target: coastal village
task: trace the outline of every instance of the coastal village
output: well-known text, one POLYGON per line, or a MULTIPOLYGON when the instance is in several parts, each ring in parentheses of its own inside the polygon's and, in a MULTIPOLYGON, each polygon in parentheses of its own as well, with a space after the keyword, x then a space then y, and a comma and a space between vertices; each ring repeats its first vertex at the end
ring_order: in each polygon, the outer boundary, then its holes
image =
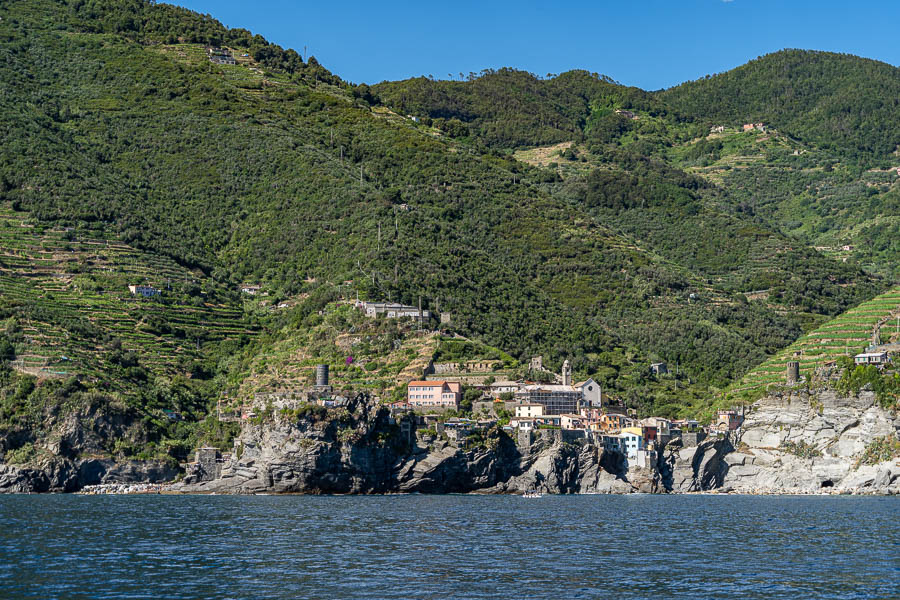
MULTIPOLYGON (((500 360, 487 358, 441 362, 430 361, 402 385, 403 399, 371 397, 372 401, 388 409, 393 422, 397 423, 410 441, 427 444, 443 443, 466 451, 493 430, 500 429, 521 447, 527 447, 536 439, 548 439, 571 443, 581 441, 621 455, 625 467, 651 468, 657 463, 662 446, 677 438, 684 446, 695 446, 710 437, 721 438, 740 429, 744 416, 739 409, 719 411, 713 424, 702 424, 694 419, 672 419, 656 416, 642 417, 622 400, 605 393, 600 382, 592 378, 575 382, 570 360, 565 360, 559 373, 546 369, 542 356, 533 356, 516 379, 500 360)), ((307 405, 314 405, 327 409, 346 407, 357 390, 332 385, 329 364, 318 364, 308 370, 311 383, 300 390, 255 394, 253 398, 243 402, 238 416, 219 415, 222 420, 238 420, 244 423, 255 423, 264 415, 273 415, 307 405)), ((433 316, 427 309, 390 302, 370 302, 358 300, 352 302, 353 307, 368 319, 400 320, 416 327, 425 327, 433 316)), ((199 480, 213 478, 232 457, 216 448, 199 448, 194 463, 185 466, 199 480)), ((648 370, 656 376, 667 376, 669 367, 663 362, 648 364, 648 370)), ((449 323, 450 314, 434 314, 439 322, 449 323)))
MULTIPOLYGON (((576 382, 570 360, 564 360, 558 373, 548 369, 539 355, 512 369, 507 361, 485 355, 450 360, 436 356, 405 369, 390 394, 348 385, 346 378, 336 386, 331 383, 331 364, 321 363, 298 369, 299 380, 309 384, 277 391, 259 392, 241 400, 240 410, 218 410, 218 420, 249 423, 311 405, 327 409, 341 409, 361 392, 376 406, 385 407, 409 443, 428 446, 439 444, 466 451, 482 443, 493 432, 501 430, 523 449, 540 439, 570 443, 588 443, 620 457, 624 468, 656 469, 665 446, 674 440, 683 448, 695 447, 709 439, 740 440, 746 406, 716 411, 712 422, 642 415, 622 399, 606 392, 601 382, 591 377, 576 382)), ((394 324, 419 337, 445 334, 452 320, 450 313, 424 309, 420 299, 418 307, 389 301, 352 300, 345 297, 335 305, 352 314, 355 323, 394 324)), ((885 332, 888 320, 879 321, 866 350, 852 355, 854 364, 889 369, 900 344, 885 332)), ((215 479, 234 454, 219 448, 205 447, 197 450, 194 461, 184 465, 188 474, 198 480, 215 479)), ((812 377, 801 351, 781 364, 781 383, 795 387, 812 377)), ((672 375, 666 362, 651 362, 646 367, 651 377, 664 378, 672 375)), ((150 298, 160 294, 158 289, 146 285, 129 286, 132 295, 150 298)), ((249 297, 266 297, 259 284, 241 284, 240 291, 249 297)), ((836 372, 834 359, 822 362, 816 373, 836 372)), ((345 366, 349 367, 356 359, 347 355, 345 366)))

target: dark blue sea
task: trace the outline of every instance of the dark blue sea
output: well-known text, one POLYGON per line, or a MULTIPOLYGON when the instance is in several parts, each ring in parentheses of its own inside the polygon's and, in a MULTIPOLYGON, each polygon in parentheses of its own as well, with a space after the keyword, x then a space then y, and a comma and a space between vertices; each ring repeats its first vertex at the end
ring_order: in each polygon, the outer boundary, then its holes
POLYGON ((348 497, 271 496, 44 496, 0 496, 0 597, 12 599, 192 599, 478 598, 507 599, 542 598, 900 598, 900 498, 858 497, 630 496, 545 496, 537 500, 508 496, 416 496, 348 497))

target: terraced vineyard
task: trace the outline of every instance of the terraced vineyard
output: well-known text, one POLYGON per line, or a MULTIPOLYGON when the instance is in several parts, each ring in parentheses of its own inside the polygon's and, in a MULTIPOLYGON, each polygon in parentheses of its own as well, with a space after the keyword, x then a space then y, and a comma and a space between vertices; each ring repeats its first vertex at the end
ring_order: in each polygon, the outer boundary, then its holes
POLYGON ((0 322, 0 329, 16 341, 16 369, 43 377, 66 377, 75 375, 108 382, 116 388, 115 378, 108 377, 111 351, 134 351, 140 366, 156 374, 170 374, 184 370, 184 366, 199 357, 201 346, 235 336, 255 334, 246 323, 241 306, 233 301, 209 302, 199 286, 199 276, 166 258, 142 252, 120 242, 83 236, 74 232, 44 228, 31 223, 25 213, 14 212, 8 205, 0 205, 0 309, 7 319, 0 322), (127 287, 131 284, 149 284, 163 291, 159 298, 133 297, 127 287))
POLYGON ((287 331, 263 353, 253 358, 238 390, 230 390, 228 395, 244 400, 257 394, 297 392, 312 384, 315 365, 328 364, 330 368, 330 383, 337 390, 347 388, 371 390, 384 397, 389 397, 394 390, 402 390, 410 379, 419 379, 432 357, 439 341, 436 333, 418 331, 414 324, 391 320, 374 320, 366 318, 347 301, 326 306, 322 322, 307 330, 287 331))
POLYGON ((737 393, 751 393, 763 390, 770 385, 785 382, 786 363, 791 360, 800 362, 801 375, 809 377, 816 368, 841 356, 852 356, 864 350, 871 341, 875 327, 886 318, 900 313, 900 286, 889 291, 844 313, 803 337, 744 376, 730 391, 737 393))

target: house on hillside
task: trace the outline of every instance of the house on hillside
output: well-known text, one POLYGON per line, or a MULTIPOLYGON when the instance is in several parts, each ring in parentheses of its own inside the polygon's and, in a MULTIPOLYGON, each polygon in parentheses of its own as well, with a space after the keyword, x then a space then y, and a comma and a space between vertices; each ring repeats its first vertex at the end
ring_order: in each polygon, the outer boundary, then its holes
POLYGON ((207 47, 207 54, 210 61, 215 64, 224 64, 235 65, 236 61, 232 54, 228 49, 217 47, 207 47))
POLYGON ((357 301, 355 305, 358 309, 363 310, 366 316, 370 318, 375 318, 381 315, 387 318, 412 318, 422 322, 427 321, 430 317, 430 312, 427 310, 422 310, 415 307, 404 305, 398 303, 382 302, 373 302, 357 301))
POLYGON ((488 385, 486 393, 493 398, 499 398, 501 394, 508 393, 514 394, 518 391, 522 384, 514 381, 504 380, 496 381, 488 385))
POLYGON ((870 364, 879 365, 886 364, 889 360, 887 351, 881 351, 879 352, 868 352, 857 354, 854 358, 855 364, 860 365, 866 365, 870 364))
POLYGON ((717 414, 717 427, 724 427, 725 430, 732 431, 738 428, 742 425, 744 418, 737 411, 731 410, 720 410, 717 414))
POLYGON ((625 427, 626 427, 630 420, 626 416, 619 414, 611 414, 607 413, 600 416, 600 427, 601 431, 609 433, 615 433, 620 431, 625 427))
POLYGON ((151 286, 141 285, 129 285, 128 288, 133 296, 152 297, 159 296, 161 292, 157 289, 151 286))
POLYGON ((723 133, 725 129, 724 125, 720 125, 716 126, 712 126, 709 131, 712 133, 723 133))
POLYGON ((616 109, 615 113, 627 119, 633 120, 637 118, 635 114, 631 111, 620 109, 616 109))
POLYGON ((244 284, 240 286, 240 291, 247 294, 252 295, 256 295, 260 290, 262 286, 250 284, 244 284))
POLYGON ((663 375, 668 374, 667 364, 664 362, 658 362, 656 363, 652 363, 650 366, 651 373, 655 375, 663 375))
POLYGON ((582 430, 587 428, 583 418, 579 415, 573 414, 562 414, 560 417, 561 428, 567 430, 582 430))
POLYGON ((460 382, 436 381, 410 381, 408 385, 407 402, 415 409, 443 410, 458 409, 461 398, 461 386, 460 382))
POLYGON ((545 413, 544 410, 544 405, 536 403, 532 404, 520 404, 515 407, 515 417, 525 417, 529 418, 538 417, 543 417, 545 413))
POLYGON ((644 445, 644 438, 643 431, 639 428, 630 427, 625 429, 619 434, 620 442, 620 446, 622 447, 627 458, 633 460, 637 459, 638 451, 643 449, 644 445))

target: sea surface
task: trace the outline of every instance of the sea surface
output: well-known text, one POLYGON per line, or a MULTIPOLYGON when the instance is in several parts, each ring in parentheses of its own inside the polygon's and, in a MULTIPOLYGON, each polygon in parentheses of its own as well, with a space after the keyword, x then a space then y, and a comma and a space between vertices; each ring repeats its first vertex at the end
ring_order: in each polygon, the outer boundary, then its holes
POLYGON ((298 496, 0 496, 0 599, 167 599, 512 598, 900 598, 900 497, 607 496, 545 496, 537 500, 511 496, 428 496, 330 497, 298 496))

